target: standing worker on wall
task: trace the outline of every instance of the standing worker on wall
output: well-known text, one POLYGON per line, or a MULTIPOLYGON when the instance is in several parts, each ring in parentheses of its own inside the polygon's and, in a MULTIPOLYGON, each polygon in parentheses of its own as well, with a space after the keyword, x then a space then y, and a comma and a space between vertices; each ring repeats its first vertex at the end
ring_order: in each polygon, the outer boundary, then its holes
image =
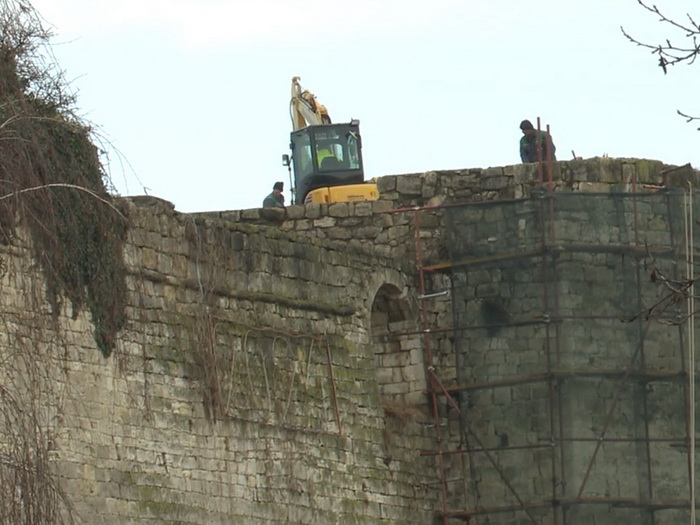
POLYGON ((271 193, 264 199, 263 204, 263 208, 280 207, 284 207, 284 196, 282 195, 283 187, 283 182, 279 181, 274 184, 272 193, 271 193))
POLYGON ((520 155, 523 163, 527 163, 551 160, 556 161, 555 153, 556 149, 550 134, 545 131, 541 131, 535 130, 532 124, 529 120, 523 120, 520 124, 520 128, 524 136, 520 139, 520 155))

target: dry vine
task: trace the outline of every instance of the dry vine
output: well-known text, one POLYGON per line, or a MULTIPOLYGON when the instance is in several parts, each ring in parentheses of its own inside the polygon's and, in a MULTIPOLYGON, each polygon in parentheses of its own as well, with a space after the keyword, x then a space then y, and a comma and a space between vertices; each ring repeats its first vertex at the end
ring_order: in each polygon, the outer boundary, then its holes
POLYGON ((627 322, 632 322, 639 319, 646 321, 652 319, 663 324, 678 325, 682 324, 698 312, 688 311, 682 314, 678 314, 679 309, 683 309, 687 300, 697 298, 692 294, 695 279, 681 278, 672 278, 661 268, 657 264, 653 257, 650 262, 645 261, 644 266, 649 273, 649 280, 658 287, 658 299, 634 315, 622 321, 627 322))
POLYGON ((125 322, 126 282, 122 252, 128 224, 120 204, 107 193, 108 182, 90 127, 74 114, 75 100, 50 56, 49 35, 31 4, 12 0, 0 0, 0 274, 0 293, 5 301, 0 319, 0 524, 61 524, 73 522, 73 511, 53 473, 52 458, 62 415, 63 392, 69 383, 65 366, 69 347, 57 326, 64 302, 71 304, 74 318, 84 309, 90 311, 96 344, 104 356, 109 356, 115 347, 116 335, 125 322))
POLYGON ((57 426, 59 422, 65 382, 64 372, 57 366, 56 355, 61 353, 61 342, 56 340, 40 347, 32 340, 38 338, 45 340, 53 337, 38 327, 38 316, 32 313, 24 314, 16 313, 11 317, 6 311, 3 319, 11 352, 3 356, 0 366, 4 377, 0 385, 0 525, 28 524, 33 525, 74 523, 74 514, 72 506, 59 484, 52 467, 54 444, 57 438, 57 426), (21 324, 32 327, 28 330, 17 330, 16 325, 21 324))

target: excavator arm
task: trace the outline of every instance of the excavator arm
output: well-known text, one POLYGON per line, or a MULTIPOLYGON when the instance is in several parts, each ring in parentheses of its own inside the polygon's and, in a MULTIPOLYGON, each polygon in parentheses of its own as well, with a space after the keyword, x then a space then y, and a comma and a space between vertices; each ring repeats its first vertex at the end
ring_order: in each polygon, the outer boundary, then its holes
POLYGON ((300 77, 296 76, 292 78, 290 112, 294 131, 312 125, 331 124, 331 120, 326 108, 316 98, 310 91, 303 89, 300 83, 300 77))

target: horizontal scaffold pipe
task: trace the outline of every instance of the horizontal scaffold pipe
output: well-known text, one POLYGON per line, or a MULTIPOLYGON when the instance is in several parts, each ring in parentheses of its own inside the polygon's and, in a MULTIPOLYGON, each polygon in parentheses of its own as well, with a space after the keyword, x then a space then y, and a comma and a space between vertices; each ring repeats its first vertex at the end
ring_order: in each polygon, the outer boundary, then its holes
MULTIPOLYGON (((530 383, 544 382, 551 380, 563 380, 589 377, 598 378, 618 378, 626 375, 641 382, 662 381, 677 381, 687 377, 687 371, 633 370, 629 371, 622 369, 561 369, 541 373, 510 377, 492 381, 470 383, 446 387, 445 392, 452 393, 463 391, 470 391, 512 386, 530 383)), ((696 383, 698 379, 696 375, 696 383)))

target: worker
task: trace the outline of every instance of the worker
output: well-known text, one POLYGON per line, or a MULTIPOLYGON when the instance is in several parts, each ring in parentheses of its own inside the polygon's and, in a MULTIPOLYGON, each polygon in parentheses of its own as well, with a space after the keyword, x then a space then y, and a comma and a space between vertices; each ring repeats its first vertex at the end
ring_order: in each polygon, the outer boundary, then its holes
POLYGON ((535 130, 532 124, 529 120, 523 120, 520 125, 523 135, 520 140, 520 155, 523 163, 551 160, 556 161, 555 153, 556 149, 553 142, 551 135, 545 131, 539 130, 535 130))
POLYGON ((335 158, 333 154, 327 146, 317 146, 316 157, 317 164, 321 169, 323 166, 323 160, 327 158, 335 158))
POLYGON ((284 197, 282 193, 283 189, 283 182, 279 181, 273 185, 273 191, 264 199, 263 204, 263 208, 284 207, 284 197))

